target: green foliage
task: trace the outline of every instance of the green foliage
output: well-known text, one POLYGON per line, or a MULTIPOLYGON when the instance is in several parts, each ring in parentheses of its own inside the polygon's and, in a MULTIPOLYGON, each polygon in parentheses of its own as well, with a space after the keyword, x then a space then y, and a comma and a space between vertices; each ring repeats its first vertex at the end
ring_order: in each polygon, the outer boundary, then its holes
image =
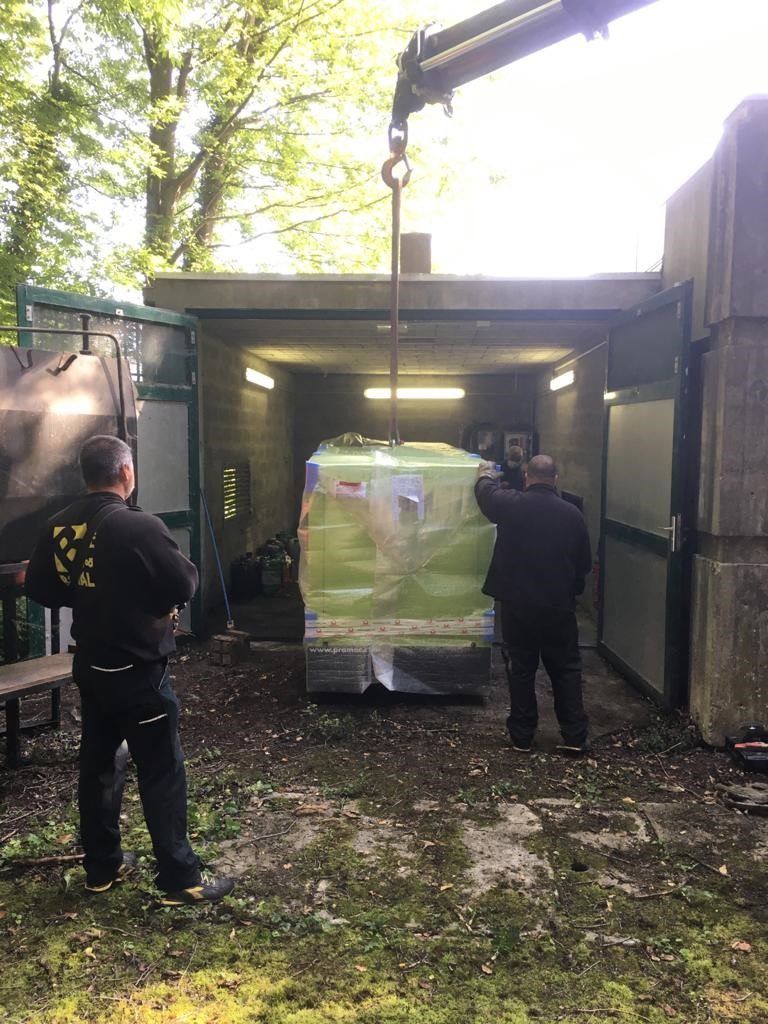
POLYGON ((253 0, 236 4, 205 0, 83 0, 5 0, 0 28, 0 322, 13 320, 13 287, 20 280, 100 294, 115 286, 137 288, 160 269, 225 270, 235 255, 251 269, 297 266, 311 270, 371 270, 386 250, 387 194, 377 175, 384 148, 383 134, 394 78, 392 58, 422 15, 415 0, 346 5, 335 0, 253 0))

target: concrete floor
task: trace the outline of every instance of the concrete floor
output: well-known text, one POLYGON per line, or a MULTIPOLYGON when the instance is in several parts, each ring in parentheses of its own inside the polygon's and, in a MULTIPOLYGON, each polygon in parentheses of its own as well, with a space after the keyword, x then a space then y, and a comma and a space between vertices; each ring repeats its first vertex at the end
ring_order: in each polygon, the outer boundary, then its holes
MULTIPOLYGON (((642 726, 647 722, 651 707, 650 702, 606 664, 596 652, 596 625, 584 612, 579 612, 580 644, 582 650, 585 704, 590 721, 590 735, 593 740, 629 726, 642 726)), ((301 643, 303 636, 303 604, 296 584, 290 584, 272 597, 259 596, 247 603, 232 605, 235 627, 251 634, 254 640, 294 646, 301 643)), ((495 655, 491 689, 482 701, 427 698, 385 693, 381 687, 371 687, 363 697, 353 699, 368 703, 406 701, 433 705, 443 716, 446 703, 454 703, 454 711, 466 722, 488 718, 503 722, 507 712, 506 682, 501 658, 495 655)), ((536 743, 544 749, 551 748, 561 740, 552 705, 551 687, 545 672, 540 668, 537 678, 537 690, 540 720, 536 743)), ((211 631, 222 631, 225 625, 223 612, 219 611, 210 621, 211 631)), ((344 696, 339 699, 345 703, 351 698, 344 696)))

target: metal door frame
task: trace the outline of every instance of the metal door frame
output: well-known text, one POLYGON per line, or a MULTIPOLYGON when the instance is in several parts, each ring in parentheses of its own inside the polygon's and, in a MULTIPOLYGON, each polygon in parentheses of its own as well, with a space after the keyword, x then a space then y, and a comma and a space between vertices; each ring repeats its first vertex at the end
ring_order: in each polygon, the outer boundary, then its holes
POLYGON ((691 540, 693 524, 690 514, 693 504, 690 499, 691 487, 696 479, 695 468, 689 464, 692 453, 690 421, 690 368, 693 280, 688 280, 655 295, 629 310, 616 320, 612 328, 619 327, 663 307, 677 303, 680 338, 674 376, 666 380, 614 390, 610 388, 611 346, 609 333, 606 373, 601 494, 601 526, 599 546, 600 567, 597 651, 643 693, 671 707, 686 706, 688 683, 691 540), (670 494, 670 516, 676 517, 678 548, 673 552, 671 541, 607 518, 606 514, 609 425, 610 407, 670 398, 675 402, 672 447, 672 476, 670 494), (639 546, 667 557, 667 579, 665 621, 664 686, 663 693, 653 686, 604 643, 604 593, 607 565, 605 557, 606 534, 630 541, 640 541, 639 546))
MULTIPOLYGON (((47 306, 73 312, 81 312, 121 319, 179 327, 185 331, 189 356, 189 379, 186 385, 134 383, 139 400, 150 400, 183 402, 188 406, 189 510, 156 514, 169 529, 190 529, 190 557, 202 573, 201 552, 199 403, 198 387, 197 318, 174 311, 23 284, 19 284, 16 293, 18 327, 33 326, 34 306, 47 306)), ((192 632, 200 636, 203 624, 201 588, 191 604, 192 632)), ((43 609, 31 602, 29 620, 41 627, 44 636, 43 609)), ((33 335, 20 331, 19 347, 33 347, 33 335)))

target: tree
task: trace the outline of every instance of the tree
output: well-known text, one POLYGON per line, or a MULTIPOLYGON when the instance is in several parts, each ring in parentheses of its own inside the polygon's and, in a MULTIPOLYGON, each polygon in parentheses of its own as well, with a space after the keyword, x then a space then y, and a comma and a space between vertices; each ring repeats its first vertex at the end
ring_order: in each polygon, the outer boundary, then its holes
MULTIPOLYGON (((392 7, 323 0, 5 0, 11 11, 0 29, 0 113, 4 156, 0 156, 0 300, 10 301, 14 281, 34 277, 47 285, 104 291, 113 283, 136 287, 158 269, 204 269, 227 265, 226 249, 234 248, 260 268, 282 253, 292 253, 305 269, 371 269, 386 246, 381 225, 387 198, 377 175, 394 75, 392 59, 408 32, 392 28, 392 7), (376 158, 367 139, 375 125, 376 158), (356 216, 381 207, 380 216, 356 216), (141 218, 143 238, 135 229, 141 218)), ((402 0, 400 14, 414 3, 402 0)))

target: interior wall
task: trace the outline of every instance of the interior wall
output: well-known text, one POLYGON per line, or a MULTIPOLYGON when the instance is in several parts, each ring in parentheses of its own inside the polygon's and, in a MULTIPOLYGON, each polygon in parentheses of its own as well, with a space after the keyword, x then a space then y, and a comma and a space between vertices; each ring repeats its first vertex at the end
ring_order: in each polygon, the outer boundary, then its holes
MULTIPOLYGON (((607 347, 603 344, 572 365, 575 377, 574 384, 555 392, 549 390, 550 373, 542 374, 537 381, 535 425, 539 438, 539 451, 554 458, 558 467, 561 487, 582 497, 594 556, 597 551, 600 529, 604 419, 604 399, 607 347)), ((580 603, 586 610, 594 614, 591 583, 589 578, 580 603)))
MULTIPOLYGON (((243 348, 230 345, 203 329, 199 342, 199 391, 201 399, 202 477, 222 563, 228 581, 230 562, 247 551, 253 551, 277 531, 294 528, 297 523, 297 508, 293 491, 293 430, 295 397, 293 375, 259 359, 243 348), (250 515, 224 521, 222 473, 225 467, 245 463, 250 465, 252 511, 250 515), (246 366, 264 373, 276 380, 274 390, 267 390, 245 380, 246 366)), ((221 591, 207 525, 203 522, 203 567, 204 605, 209 608, 221 602, 221 591)))
MULTIPOLYGON (((501 429, 532 428, 535 376, 507 374, 494 376, 478 375, 456 376, 400 376, 400 387, 462 387, 466 393, 464 399, 453 401, 400 401, 398 410, 400 433, 402 440, 442 442, 459 446, 464 428, 484 422, 495 423, 501 429)), ((380 375, 322 375, 304 374, 295 376, 296 402, 295 441, 295 492, 299 501, 304 483, 304 465, 321 441, 346 432, 356 432, 372 438, 387 439, 389 430, 389 402, 365 399, 363 392, 367 387, 388 387, 388 378, 380 375)))

